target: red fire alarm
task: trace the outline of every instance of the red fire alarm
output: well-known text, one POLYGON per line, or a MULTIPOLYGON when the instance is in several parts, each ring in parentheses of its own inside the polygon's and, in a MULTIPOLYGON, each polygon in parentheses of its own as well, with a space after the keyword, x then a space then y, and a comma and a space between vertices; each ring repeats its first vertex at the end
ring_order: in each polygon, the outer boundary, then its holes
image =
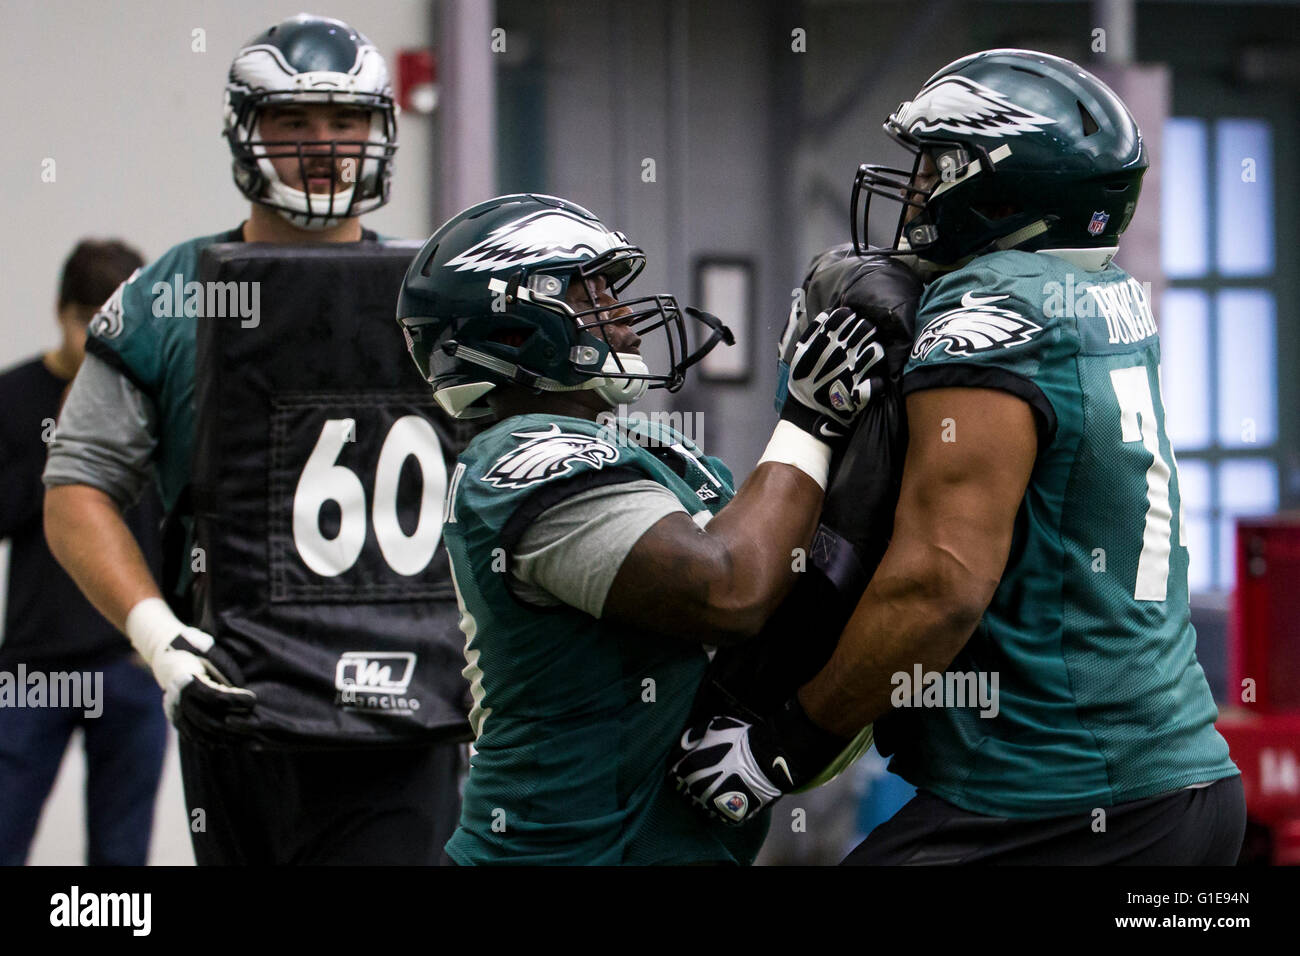
POLYGON ((397 54, 396 89, 398 104, 402 110, 422 114, 429 114, 435 110, 437 102, 436 62, 433 50, 425 48, 400 50, 397 54))

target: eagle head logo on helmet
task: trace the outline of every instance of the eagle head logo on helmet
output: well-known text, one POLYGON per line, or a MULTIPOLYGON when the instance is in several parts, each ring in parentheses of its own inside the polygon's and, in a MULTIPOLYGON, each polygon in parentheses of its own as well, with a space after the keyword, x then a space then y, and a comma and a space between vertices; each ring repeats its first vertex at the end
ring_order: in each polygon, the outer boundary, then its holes
POLYGON ((1002 137, 1035 132, 1042 127, 1055 124, 1055 120, 1017 105, 1006 96, 988 87, 962 77, 946 77, 926 86, 915 98, 902 106, 892 121, 912 134, 948 132, 954 134, 976 134, 989 137, 1002 137))
MULTIPOLYGON (((547 404, 544 396, 587 391, 609 409, 633 403, 653 387, 675 391, 684 384, 686 370, 720 342, 734 343, 734 337, 718 318, 681 305, 667 293, 634 294, 626 291, 646 265, 646 254, 623 233, 609 228, 587 209, 558 197, 530 193, 499 196, 467 208, 442 225, 415 256, 405 276, 396 311, 411 355, 442 409, 459 419, 490 415, 494 389, 514 389, 525 400, 547 404), (706 326, 694 352, 688 350, 687 316, 706 326)), ((592 405, 587 396, 573 396, 592 405)))
POLYGON ((963 266, 976 257, 1001 251, 1090 250, 1090 261, 1108 262, 1134 213, 1148 160, 1140 129, 1122 100, 1098 78, 1069 60, 1031 50, 992 49, 962 57, 939 70, 885 120, 884 131, 914 156, 911 169, 864 163, 859 167, 850 196, 852 239, 858 255, 897 255, 927 279, 963 266), (901 203, 891 248, 868 247, 873 199, 901 203))
POLYGON ((523 267, 559 258, 593 259, 629 242, 625 235, 592 224, 562 210, 546 210, 530 214, 494 229, 482 240, 448 261, 444 266, 459 271, 489 271, 510 267, 523 267))

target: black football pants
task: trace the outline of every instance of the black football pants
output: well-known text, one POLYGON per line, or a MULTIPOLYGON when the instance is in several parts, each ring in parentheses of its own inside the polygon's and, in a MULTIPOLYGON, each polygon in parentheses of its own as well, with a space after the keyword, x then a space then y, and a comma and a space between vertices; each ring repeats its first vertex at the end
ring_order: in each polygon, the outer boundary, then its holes
POLYGON ((437 865, 459 818, 460 745, 449 744, 397 749, 374 747, 310 751, 254 750, 243 744, 213 745, 182 738, 180 745, 181 768, 195 858, 198 865, 437 865))
POLYGON ((999 818, 967 812, 923 790, 887 821, 879 825, 845 859, 842 865, 934 865, 957 864, 1053 865, 1235 865, 1242 846, 1246 819, 1244 792, 1240 775, 1235 775, 1201 788, 1182 790, 1104 808, 1104 818, 1092 812, 1035 820, 999 818))

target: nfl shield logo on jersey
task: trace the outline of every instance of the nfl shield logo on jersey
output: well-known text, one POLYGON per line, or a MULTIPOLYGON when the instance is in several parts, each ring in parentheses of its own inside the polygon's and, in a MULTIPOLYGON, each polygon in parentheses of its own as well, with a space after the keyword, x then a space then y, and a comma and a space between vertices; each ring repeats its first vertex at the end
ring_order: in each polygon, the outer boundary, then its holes
POLYGON ((1090 235, 1100 235, 1104 229, 1109 219, 1109 214, 1105 212, 1099 211, 1093 214, 1087 228, 1090 235))

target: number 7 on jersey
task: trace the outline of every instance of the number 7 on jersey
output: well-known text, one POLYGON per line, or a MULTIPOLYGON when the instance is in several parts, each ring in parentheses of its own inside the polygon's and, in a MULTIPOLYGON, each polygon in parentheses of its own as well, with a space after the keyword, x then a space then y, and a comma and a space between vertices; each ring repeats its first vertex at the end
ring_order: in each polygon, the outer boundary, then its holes
POLYGON ((1148 369, 1144 364, 1110 371, 1110 378, 1119 404, 1122 442, 1127 443, 1140 441, 1153 458, 1146 472, 1148 506, 1143 529, 1143 544, 1139 559, 1134 594, 1135 599, 1141 601, 1164 601, 1167 595, 1172 527, 1172 514, 1169 497, 1171 468, 1160 453, 1160 430, 1149 382, 1148 369))

